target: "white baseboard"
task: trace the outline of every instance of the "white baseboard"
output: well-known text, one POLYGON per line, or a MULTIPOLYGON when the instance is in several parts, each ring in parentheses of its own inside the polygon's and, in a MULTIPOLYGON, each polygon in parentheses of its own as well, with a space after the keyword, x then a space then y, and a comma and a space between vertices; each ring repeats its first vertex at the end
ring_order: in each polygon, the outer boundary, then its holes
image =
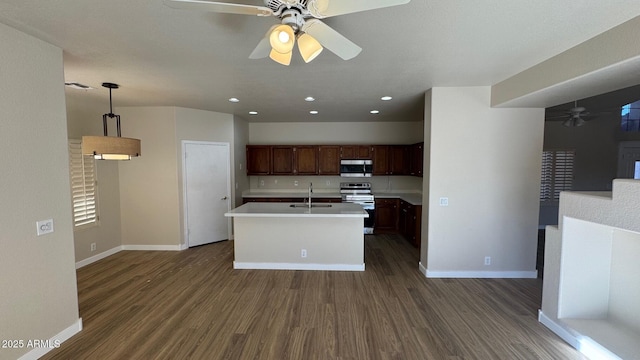
POLYGON ((124 250, 135 251, 180 251, 185 250, 188 248, 186 244, 182 244, 178 245, 124 245, 118 246, 93 256, 83 260, 76 262, 76 269, 83 267, 105 258, 119 252, 124 250))
POLYGON ((543 313, 542 310, 539 310, 538 321, 544 325, 566 342, 571 346, 590 359, 622 360, 621 358, 590 337, 582 335, 581 333, 565 324, 561 321, 558 322, 550 318, 543 313))
POLYGON ((421 261, 419 263, 419 271, 426 277, 427 277, 427 273, 428 271, 426 267, 425 267, 421 261))
POLYGON ((52 346, 38 347, 34 348, 30 351, 19 358, 19 360, 36 360, 43 356, 52 350, 60 346, 62 343, 81 331, 82 329, 82 320, 80 317, 76 322, 67 328, 58 333, 48 340, 48 344, 52 346))
POLYGON ((76 262, 76 269, 83 267, 100 260, 112 255, 118 252, 123 250, 121 245, 113 248, 93 256, 83 260, 76 262))
POLYGON ((186 249, 182 244, 178 245, 122 245, 122 250, 145 251, 180 251, 186 249))
POLYGON ((577 349, 579 345, 579 342, 576 336, 565 327, 562 325, 556 322, 547 316, 540 309, 538 312, 538 321, 544 325, 561 338, 566 342, 573 347, 577 349))
POLYGON ((421 265, 421 272, 424 268, 423 274, 428 278, 537 278, 537 271, 433 271, 426 269, 421 265))
POLYGON ((234 261, 233 265, 235 269, 251 269, 274 270, 313 270, 336 271, 365 271, 365 264, 354 265, 350 264, 319 264, 297 263, 261 263, 239 262, 234 261))

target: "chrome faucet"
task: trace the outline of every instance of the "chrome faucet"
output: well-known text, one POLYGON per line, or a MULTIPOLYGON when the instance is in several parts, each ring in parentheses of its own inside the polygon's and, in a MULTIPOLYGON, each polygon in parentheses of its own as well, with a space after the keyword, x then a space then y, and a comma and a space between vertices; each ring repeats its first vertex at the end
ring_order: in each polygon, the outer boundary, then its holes
POLYGON ((312 206, 311 194, 313 193, 312 183, 310 183, 308 189, 308 206, 310 210, 312 206))

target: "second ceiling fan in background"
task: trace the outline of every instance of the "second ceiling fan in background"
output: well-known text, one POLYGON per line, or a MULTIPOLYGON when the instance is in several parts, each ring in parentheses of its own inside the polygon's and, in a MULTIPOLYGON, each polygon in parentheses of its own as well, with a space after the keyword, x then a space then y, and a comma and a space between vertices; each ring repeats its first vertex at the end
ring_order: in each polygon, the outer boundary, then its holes
POLYGON ((164 0, 165 4, 173 8, 258 16, 273 16, 279 19, 281 23, 271 27, 250 55, 250 59, 257 59, 269 56, 273 60, 284 65, 290 65, 294 46, 297 41, 299 51, 305 62, 310 62, 326 48, 344 60, 348 60, 358 55, 362 49, 319 19, 363 11, 406 4, 411 0, 264 0, 265 6, 258 6, 198 0, 164 0))

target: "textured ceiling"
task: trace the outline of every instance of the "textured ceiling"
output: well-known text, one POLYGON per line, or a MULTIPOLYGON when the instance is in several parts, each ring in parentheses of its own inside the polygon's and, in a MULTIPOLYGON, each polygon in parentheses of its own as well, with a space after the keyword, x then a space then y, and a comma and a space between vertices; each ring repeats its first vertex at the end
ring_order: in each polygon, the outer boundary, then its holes
MULTIPOLYGON (((424 92, 433 86, 470 86, 495 84, 640 14, 639 0, 538 0, 534 2, 527 0, 413 0, 406 5, 328 18, 325 22, 364 49, 355 59, 345 61, 326 50, 313 62, 306 65, 296 53, 290 67, 285 67, 268 59, 250 60, 248 56, 270 26, 276 23, 275 18, 176 10, 163 5, 162 0, 81 0, 0 0, 0 22, 37 37, 64 49, 65 80, 87 84, 97 89, 89 91, 67 89, 68 96, 105 98, 105 111, 108 107, 108 91, 99 85, 103 82, 116 82, 122 87, 114 92, 114 106, 176 106, 232 113, 251 121, 416 121, 422 120, 424 92), (392 101, 381 102, 382 95, 394 96, 392 101), (313 103, 304 102, 306 95, 318 99, 313 103), (228 102, 229 97, 239 98, 241 102, 234 104, 228 102), (381 110, 379 115, 368 114, 371 109, 381 110), (308 114, 311 109, 321 112, 317 115, 308 114), (257 116, 247 115, 252 110, 259 112, 257 116)), ((262 0, 237 0, 243 4, 262 5, 262 0)))

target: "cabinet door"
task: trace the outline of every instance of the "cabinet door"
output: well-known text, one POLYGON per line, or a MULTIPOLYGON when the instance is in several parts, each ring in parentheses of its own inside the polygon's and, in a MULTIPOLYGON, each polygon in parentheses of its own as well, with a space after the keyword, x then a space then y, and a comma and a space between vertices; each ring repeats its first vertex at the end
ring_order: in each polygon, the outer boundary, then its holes
POLYGON ((376 206, 375 211, 375 223, 374 227, 376 231, 394 231, 397 229, 398 215, 398 199, 375 199, 376 206))
POLYGON ((272 146, 272 159, 273 163, 272 168, 272 174, 277 175, 294 175, 294 150, 293 146, 272 146))
POLYGON ((404 237, 407 238, 408 226, 408 210, 407 205, 409 204, 402 200, 400 200, 399 205, 398 229, 399 233, 404 237))
POLYGON ((392 175, 405 175, 409 173, 409 168, 408 157, 409 148, 405 145, 394 145, 390 146, 389 165, 389 173, 392 175))
POLYGON ((371 155, 372 153, 373 167, 373 175, 389 175, 389 146, 383 145, 378 145, 376 146, 372 146, 372 150, 371 155))
POLYGON ((318 173, 321 175, 339 175, 340 171, 340 146, 322 145, 318 147, 318 173))
POLYGON ((271 146, 255 145, 248 145, 246 148, 246 163, 247 175, 266 175, 270 174, 271 170, 271 146))
POLYGON ((371 146, 367 145, 345 145, 341 147, 341 159, 371 159, 371 146))
POLYGON ((411 146, 410 163, 410 175, 423 177, 423 143, 418 143, 411 146))
POLYGON ((300 175, 318 175, 318 150, 316 146, 296 146, 294 149, 294 157, 295 161, 294 168, 294 173, 300 175))

